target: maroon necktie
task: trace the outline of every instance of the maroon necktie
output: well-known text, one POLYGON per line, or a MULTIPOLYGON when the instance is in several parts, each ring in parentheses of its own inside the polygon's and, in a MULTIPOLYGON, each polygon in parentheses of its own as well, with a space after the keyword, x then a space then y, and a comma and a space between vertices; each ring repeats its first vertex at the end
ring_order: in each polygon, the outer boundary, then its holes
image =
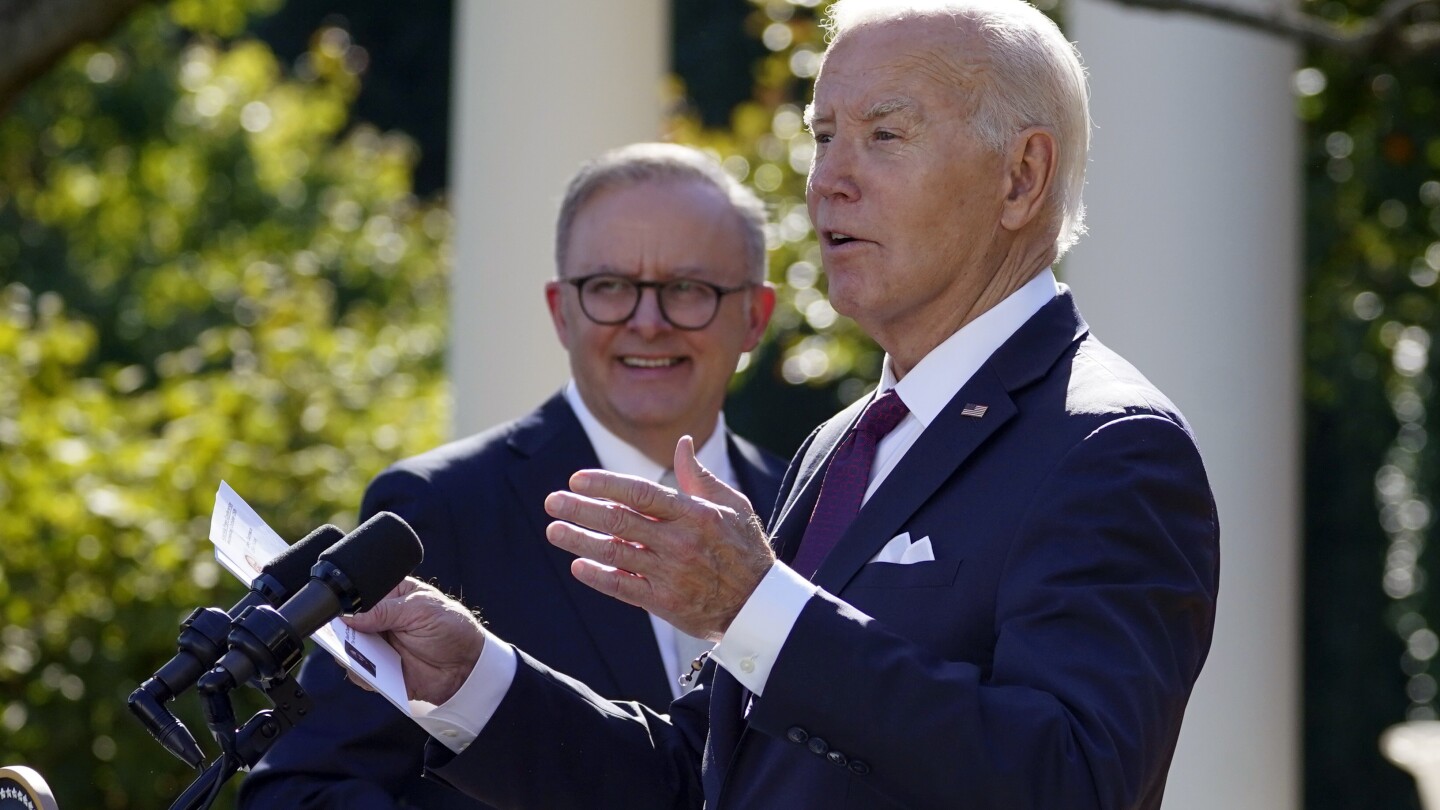
POLYGON ((815 508, 791 567, 806 578, 812 578, 823 561, 858 514, 869 483, 870 473, 878 443, 902 421, 910 411, 892 388, 880 395, 867 406, 856 427, 842 441, 826 470, 815 508))

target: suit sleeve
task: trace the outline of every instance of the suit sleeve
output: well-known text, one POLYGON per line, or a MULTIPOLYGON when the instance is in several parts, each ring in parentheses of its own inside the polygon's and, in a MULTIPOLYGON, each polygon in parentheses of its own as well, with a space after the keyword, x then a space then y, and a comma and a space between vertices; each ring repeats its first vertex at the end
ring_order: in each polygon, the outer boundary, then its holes
POLYGON ((917 808, 982 808, 1125 808, 1157 805, 1189 693, 1209 648, 1218 578, 1218 532, 1212 496, 1197 452, 1186 429, 1155 416, 1127 416, 1106 423, 1067 452, 1027 505, 1002 569, 994 609, 994 647, 991 661, 946 661, 823 590, 801 613, 750 719, 752 727, 780 740, 797 726, 869 765, 868 785, 902 806, 917 808), (827 688, 813 688, 819 672, 827 688))
POLYGON ((697 810, 703 805, 700 766, 714 663, 708 664, 699 686, 671 704, 669 714, 659 714, 640 703, 608 701, 582 684, 518 651, 519 664, 513 684, 493 717, 472 744, 458 757, 436 742, 428 746, 427 765, 437 778, 468 795, 499 807, 552 808, 570 807, 621 808, 628 810, 697 810))
MULTIPOLYGON (((325 651, 314 648, 302 666, 298 680, 314 699, 312 714, 281 738, 241 784, 239 807, 256 809, 283 807, 344 810, 389 810, 399 807, 399 796, 413 791, 423 772, 423 750, 428 734, 381 697, 356 687, 325 651)), ((443 590, 450 586, 442 572, 455 571, 455 540, 448 509, 420 476, 393 468, 371 483, 361 507, 362 521, 380 511, 394 511, 413 527, 424 543, 424 560, 415 575, 436 581, 443 590)))

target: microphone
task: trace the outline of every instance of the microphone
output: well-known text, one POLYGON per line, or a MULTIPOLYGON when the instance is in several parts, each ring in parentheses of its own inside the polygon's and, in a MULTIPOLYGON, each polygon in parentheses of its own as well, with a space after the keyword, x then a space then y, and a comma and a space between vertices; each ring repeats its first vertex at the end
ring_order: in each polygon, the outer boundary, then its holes
POLYGON ((340 529, 328 524, 318 528, 271 560, 252 581, 249 592, 226 612, 215 608, 198 608, 181 624, 182 630, 177 642, 180 651, 132 693, 127 702, 133 714, 164 747, 192 767, 199 767, 205 757, 189 730, 163 705, 193 685, 227 651, 226 641, 232 622, 250 608, 266 604, 279 606, 306 583, 311 568, 325 550, 344 537, 340 529))
POLYGON ((277 609, 268 605, 250 606, 234 623, 228 638, 230 649, 199 681, 199 690, 208 696, 223 693, 257 676, 265 682, 286 675, 301 659, 304 639, 341 613, 360 613, 376 605, 423 560, 423 547, 409 524, 391 512, 379 512, 322 554, 310 573, 310 580, 295 595, 277 609))

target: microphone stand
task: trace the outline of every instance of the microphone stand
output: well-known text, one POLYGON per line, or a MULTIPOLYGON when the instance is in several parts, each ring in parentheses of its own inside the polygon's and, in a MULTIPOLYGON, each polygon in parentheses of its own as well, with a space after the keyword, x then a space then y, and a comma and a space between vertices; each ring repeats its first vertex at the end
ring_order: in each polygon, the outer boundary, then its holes
POLYGON ((309 712, 313 702, 297 681, 285 675, 259 682, 260 688, 274 708, 260 711, 236 731, 228 725, 234 722, 228 692, 207 695, 206 715, 217 738, 228 737, 220 740, 223 751, 181 795, 171 806, 171 810, 202 810, 209 807, 218 794, 219 788, 242 767, 252 768, 277 740, 309 712))
POLYGON ((133 692, 127 702, 132 712, 161 745, 192 768, 199 768, 204 760, 204 754, 187 728, 165 706, 188 682, 193 683, 207 668, 206 662, 217 661, 228 648, 227 635, 231 622, 229 615, 217 608, 196 608, 182 624, 177 643, 179 654, 133 692))

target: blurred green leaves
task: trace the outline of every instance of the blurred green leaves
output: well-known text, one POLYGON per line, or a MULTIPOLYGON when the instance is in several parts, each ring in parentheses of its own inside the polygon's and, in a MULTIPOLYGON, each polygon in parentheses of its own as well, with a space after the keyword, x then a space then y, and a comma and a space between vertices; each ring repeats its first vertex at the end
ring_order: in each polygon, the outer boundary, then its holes
MULTIPOLYGON (((1440 119, 1434 114, 1440 93, 1440 64, 1418 60, 1397 64, 1347 59, 1342 54, 1319 51, 1295 77, 1299 116, 1306 122, 1307 254, 1307 397, 1314 422, 1349 421, 1343 433, 1384 453, 1380 470, 1361 470, 1350 485, 1370 489, 1385 545, 1371 557, 1384 563, 1375 586, 1393 601, 1388 621, 1405 640, 1430 637, 1440 618, 1440 600, 1425 584, 1433 578, 1434 558, 1425 554, 1434 530, 1430 515, 1437 481, 1436 448, 1428 441, 1429 413, 1436 412, 1434 382, 1429 367, 1432 338, 1440 327, 1440 136, 1440 119)), ((1399 666, 1413 719, 1434 718, 1436 692, 1428 655, 1417 657, 1406 651, 1399 666)), ((1369 2, 1328 3, 1325 15, 1344 20, 1373 11, 1369 2)), ((1321 432, 1312 441, 1335 442, 1339 436, 1321 432)))
MULTIPOLYGON (((1440 327, 1440 140, 1440 63, 1431 58, 1392 63, 1310 48, 1293 80, 1303 137, 1305 226, 1304 348, 1306 443, 1305 765, 1307 805, 1320 809, 1414 804, 1414 784, 1377 754, 1376 737, 1390 723, 1436 717, 1435 630, 1440 624, 1433 512, 1437 482, 1436 443, 1429 440, 1436 393, 1430 363, 1432 338, 1440 327)), ((1303 3, 1306 11, 1333 22, 1356 26, 1382 8, 1375 0, 1329 0, 1303 3)))
MULTIPOLYGON (((450 421, 442 365, 451 220, 442 204, 414 199, 409 190, 416 149, 407 139, 349 125, 348 110, 360 82, 347 33, 334 27, 316 33, 309 53, 292 68, 279 64, 259 41, 226 39, 276 2, 180 2, 141 10, 111 42, 78 50, 27 92, 0 126, 0 574, 0 761, 25 762, 47 774, 63 807, 154 807, 172 800, 192 776, 153 743, 123 707, 127 694, 172 654, 179 621, 196 605, 229 603, 243 589, 215 565, 206 536, 216 486, 225 479, 292 541, 323 521, 350 527, 365 483, 387 462, 442 442, 450 421)), ((191 729, 204 730, 191 706, 180 706, 191 729)))
POLYGON ((806 385, 834 390, 833 410, 865 393, 878 380, 883 354, 850 320, 838 315, 827 301, 818 245, 805 207, 805 179, 814 149, 813 139, 804 128, 802 117, 825 44, 818 19, 828 3, 817 0, 750 0, 755 7, 746 23, 750 34, 763 42, 768 52, 754 68, 754 98, 733 109, 729 129, 703 128, 698 113, 678 102, 671 121, 672 139, 715 152, 732 175, 751 185, 766 200, 773 221, 768 233, 771 281, 776 284, 778 299, 770 334, 776 345, 773 367, 765 369, 779 385, 806 385))

